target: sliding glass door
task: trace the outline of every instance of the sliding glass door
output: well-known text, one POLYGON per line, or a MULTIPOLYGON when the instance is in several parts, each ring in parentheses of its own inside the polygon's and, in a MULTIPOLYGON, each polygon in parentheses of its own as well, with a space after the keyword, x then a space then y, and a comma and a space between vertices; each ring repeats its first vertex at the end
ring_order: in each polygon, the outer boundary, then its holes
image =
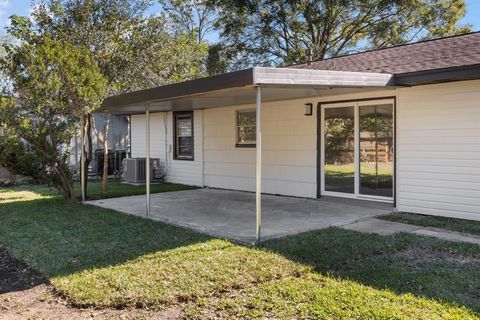
POLYGON ((382 200, 393 200, 394 170, 394 108, 392 100, 374 100, 368 101, 322 105, 321 130, 321 155, 322 159, 321 166, 321 187, 322 194, 359 198, 370 198, 382 200))
POLYGON ((393 142, 393 104, 378 104, 380 105, 363 106, 359 106, 360 136, 360 194, 384 197, 393 197, 393 164, 394 156, 393 151, 394 147, 393 142))
POLYGON ((324 153, 325 157, 324 172, 324 185, 326 191, 354 194, 355 190, 355 111, 353 106, 347 106, 345 107, 338 107, 326 108, 324 111, 324 153))

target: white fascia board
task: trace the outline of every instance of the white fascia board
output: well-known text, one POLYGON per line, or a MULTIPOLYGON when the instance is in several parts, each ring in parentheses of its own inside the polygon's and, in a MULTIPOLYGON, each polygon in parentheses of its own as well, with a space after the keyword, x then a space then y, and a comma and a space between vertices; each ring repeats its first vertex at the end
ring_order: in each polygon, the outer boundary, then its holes
POLYGON ((378 73, 356 72, 334 71, 285 68, 254 67, 253 70, 253 81, 255 85, 297 85, 342 87, 340 86, 353 87, 384 87, 389 86, 393 74, 378 73))

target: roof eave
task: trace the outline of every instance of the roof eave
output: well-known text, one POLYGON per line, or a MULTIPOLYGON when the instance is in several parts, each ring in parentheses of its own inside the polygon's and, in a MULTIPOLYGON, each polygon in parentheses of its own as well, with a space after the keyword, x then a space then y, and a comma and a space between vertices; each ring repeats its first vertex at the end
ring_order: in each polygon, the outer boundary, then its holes
POLYGON ((395 74, 392 79, 393 84, 397 86, 411 86, 441 83, 459 81, 473 80, 480 79, 480 64, 471 65, 461 66, 439 69, 425 70, 414 72, 398 74, 395 74))
POLYGON ((157 87, 113 96, 111 96, 104 100, 99 111, 108 111, 115 107, 131 105, 140 103, 147 104, 151 102, 159 101, 173 97, 181 97, 204 93, 205 92, 221 90, 231 88, 248 86, 253 84, 253 68, 242 70, 194 80, 177 83, 157 87))

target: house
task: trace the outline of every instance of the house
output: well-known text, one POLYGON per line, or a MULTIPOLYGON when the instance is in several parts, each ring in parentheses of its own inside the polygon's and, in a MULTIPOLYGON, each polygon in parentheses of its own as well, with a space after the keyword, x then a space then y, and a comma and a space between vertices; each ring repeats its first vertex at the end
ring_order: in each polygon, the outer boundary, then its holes
POLYGON ((387 202, 400 211, 476 220, 480 220, 480 32, 348 55, 282 68, 255 68, 114 96, 104 100, 102 111, 131 116, 131 157, 152 157, 161 159, 167 170, 166 181, 199 186, 256 192, 257 230, 260 223, 261 193, 310 198, 330 196, 387 202))

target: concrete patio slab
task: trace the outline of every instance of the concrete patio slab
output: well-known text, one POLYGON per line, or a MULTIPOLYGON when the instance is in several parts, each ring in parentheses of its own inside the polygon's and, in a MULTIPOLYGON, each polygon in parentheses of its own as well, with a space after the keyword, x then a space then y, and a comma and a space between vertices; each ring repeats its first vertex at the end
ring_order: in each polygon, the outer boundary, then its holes
MULTIPOLYGON (((255 194, 246 192, 212 189, 199 189, 155 194, 151 194, 151 219, 189 228, 211 235, 245 243, 253 243, 255 239, 255 194)), ((309 199, 268 195, 262 195, 262 240, 272 239, 307 231, 326 228, 334 226, 338 227, 383 214, 391 213, 393 209, 391 204, 380 203, 367 201, 324 197, 320 199, 309 199)), ((86 203, 134 215, 145 216, 145 195, 92 201, 86 203)))

